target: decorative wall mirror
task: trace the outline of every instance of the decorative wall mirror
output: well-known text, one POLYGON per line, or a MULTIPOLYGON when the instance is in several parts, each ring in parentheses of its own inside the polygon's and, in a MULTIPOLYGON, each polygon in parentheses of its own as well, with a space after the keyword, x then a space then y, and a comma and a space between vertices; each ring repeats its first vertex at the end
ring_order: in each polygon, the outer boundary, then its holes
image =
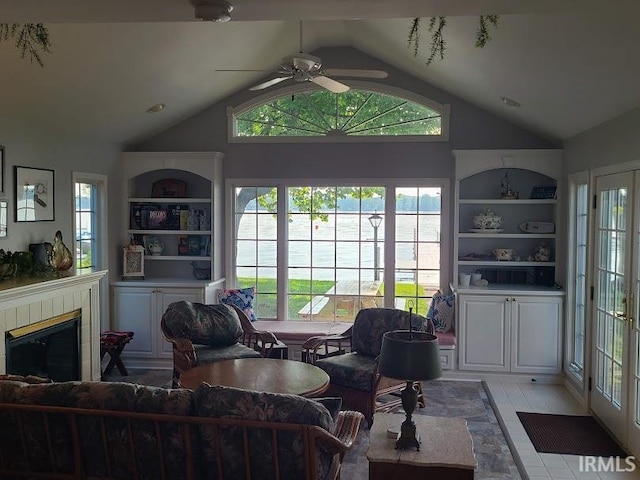
POLYGON ((0 237, 6 237, 7 235, 8 209, 8 205, 6 201, 0 201, 0 237))

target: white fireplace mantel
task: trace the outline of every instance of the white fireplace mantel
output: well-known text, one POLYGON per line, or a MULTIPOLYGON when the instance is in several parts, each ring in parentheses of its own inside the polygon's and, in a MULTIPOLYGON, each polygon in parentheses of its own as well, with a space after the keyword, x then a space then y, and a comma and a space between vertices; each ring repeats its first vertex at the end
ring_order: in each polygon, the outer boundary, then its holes
POLYGON ((76 310, 81 308, 82 314, 80 340, 81 362, 81 380, 100 380, 100 358, 99 347, 100 325, 100 308, 99 281, 106 275, 106 271, 77 274, 59 278, 46 280, 30 278, 5 280, 0 283, 0 374, 6 373, 6 358, 5 343, 6 331, 20 327, 35 324, 44 320, 76 310))

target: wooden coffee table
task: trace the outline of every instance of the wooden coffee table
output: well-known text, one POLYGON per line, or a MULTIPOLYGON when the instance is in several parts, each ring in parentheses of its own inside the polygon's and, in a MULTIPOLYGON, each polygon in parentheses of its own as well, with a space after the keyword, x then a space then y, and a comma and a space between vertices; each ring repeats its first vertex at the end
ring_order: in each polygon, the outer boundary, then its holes
POLYGON ((178 385, 183 388, 195 389, 204 382, 213 385, 219 385, 266 392, 293 394, 309 397, 320 395, 328 389, 330 379, 328 375, 321 369, 313 365, 297 361, 266 358, 247 358, 220 361, 195 367, 182 373, 178 385))

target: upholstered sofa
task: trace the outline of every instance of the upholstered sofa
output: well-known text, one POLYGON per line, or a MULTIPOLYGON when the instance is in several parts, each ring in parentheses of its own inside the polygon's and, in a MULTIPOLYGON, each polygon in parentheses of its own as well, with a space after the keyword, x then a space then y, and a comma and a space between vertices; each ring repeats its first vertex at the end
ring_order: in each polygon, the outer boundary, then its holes
POLYGON ((134 479, 216 479, 220 480, 263 479, 289 479, 334 480, 338 478, 343 457, 356 437, 362 417, 358 412, 339 411, 339 399, 312 400, 301 397, 203 385, 196 390, 168 389, 123 383, 89 382, 72 382, 37 384, 5 380, 0 382, 0 478, 59 479, 101 478, 134 479))

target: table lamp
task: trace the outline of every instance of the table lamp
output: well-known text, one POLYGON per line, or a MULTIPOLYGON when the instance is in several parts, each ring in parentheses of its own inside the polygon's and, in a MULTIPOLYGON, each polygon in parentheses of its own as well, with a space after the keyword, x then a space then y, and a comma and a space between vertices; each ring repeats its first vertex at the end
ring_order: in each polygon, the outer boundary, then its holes
POLYGON ((400 435, 396 442, 396 449, 403 449, 414 447, 419 451, 421 442, 416 434, 416 426, 412 419, 412 414, 418 402, 418 392, 414 385, 415 381, 426 381, 441 377, 441 369, 438 340, 436 336, 425 332, 413 331, 410 323, 410 329, 390 331, 384 334, 379 361, 379 373, 386 377, 406 381, 406 386, 401 392, 401 402, 407 418, 401 425, 400 435))

